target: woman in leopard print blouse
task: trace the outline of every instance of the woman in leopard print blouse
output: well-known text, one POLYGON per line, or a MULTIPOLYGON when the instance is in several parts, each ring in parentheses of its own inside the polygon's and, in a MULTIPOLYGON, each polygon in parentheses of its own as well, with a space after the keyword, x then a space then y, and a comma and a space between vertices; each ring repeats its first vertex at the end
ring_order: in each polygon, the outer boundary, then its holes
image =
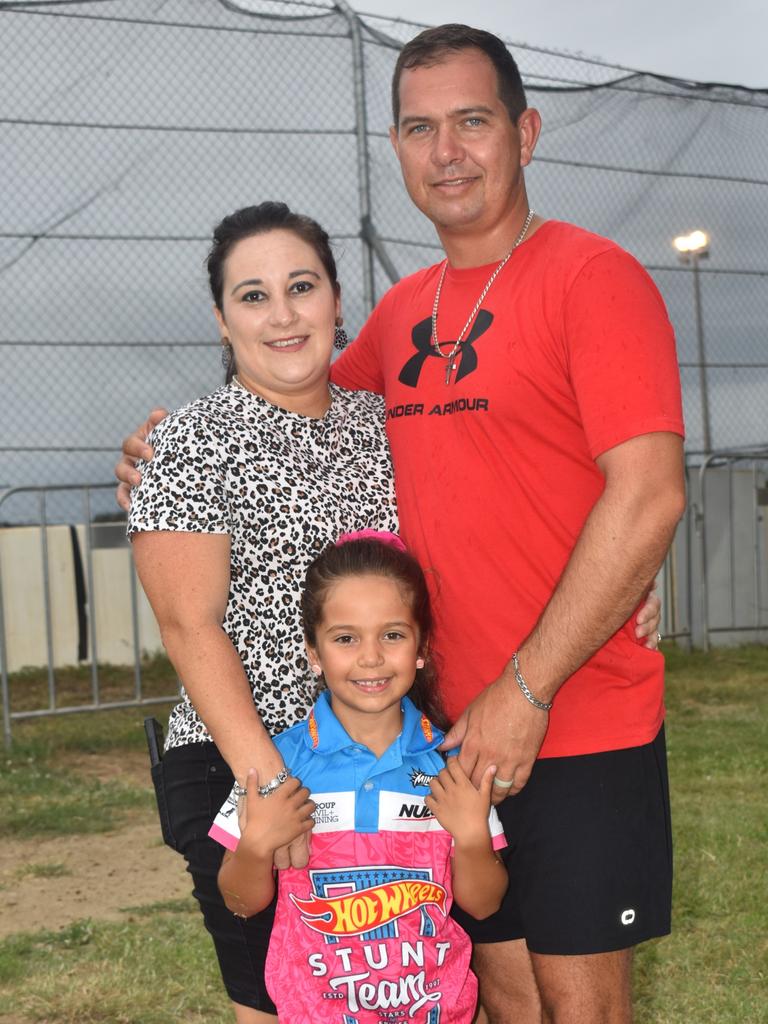
MULTIPOLYGON (((228 216, 216 229, 208 269, 222 344, 236 371, 228 384, 164 418, 151 435, 154 457, 143 466, 142 483, 133 492, 128 526, 139 576, 159 622, 165 647, 183 683, 182 701, 172 711, 163 770, 173 843, 187 858, 208 929, 213 934, 226 985, 241 1024, 276 1019, 262 979, 271 912, 242 922, 224 908, 216 884, 220 848, 206 837, 213 816, 228 794, 234 777, 244 786, 249 767, 256 767, 261 785, 274 778, 284 765, 270 737, 303 718, 316 699, 318 685, 306 662, 299 611, 300 586, 309 562, 342 532, 368 528, 393 531, 397 526, 392 473, 383 426, 383 399, 365 392, 348 392, 329 383, 328 376, 335 326, 340 320, 340 292, 328 237, 316 223, 277 203, 263 203, 228 216)), ((297 866, 307 858, 304 839, 285 852, 297 866)))

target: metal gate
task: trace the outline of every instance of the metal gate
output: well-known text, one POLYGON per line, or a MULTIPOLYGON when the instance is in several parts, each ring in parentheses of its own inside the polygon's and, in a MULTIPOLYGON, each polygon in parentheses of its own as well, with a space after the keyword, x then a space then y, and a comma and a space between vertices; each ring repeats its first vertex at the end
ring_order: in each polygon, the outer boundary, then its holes
POLYGON ((6 745, 10 744, 12 722, 43 716, 166 703, 178 698, 178 691, 169 694, 146 696, 142 672, 142 655, 160 650, 159 635, 137 582, 123 521, 97 522, 92 513, 94 493, 113 489, 114 484, 78 484, 58 486, 13 488, 0 495, 0 522, 13 499, 23 499, 29 504, 22 524, 0 527, 0 670, 2 677, 3 728, 6 745), (10 674, 24 665, 36 667, 47 676, 47 700, 34 709, 13 709, 10 674), (65 665, 82 663, 90 667, 89 697, 77 703, 62 705, 57 684, 57 671, 65 665), (116 660, 133 673, 132 693, 123 699, 109 700, 103 698, 100 671, 106 661, 116 660), (49 512, 53 500, 66 498, 70 507, 66 517, 49 512))

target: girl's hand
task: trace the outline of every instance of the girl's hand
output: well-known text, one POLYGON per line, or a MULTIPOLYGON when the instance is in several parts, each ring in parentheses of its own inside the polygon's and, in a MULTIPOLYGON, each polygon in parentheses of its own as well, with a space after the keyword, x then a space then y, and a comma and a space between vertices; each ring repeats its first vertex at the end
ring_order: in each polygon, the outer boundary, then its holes
MULTIPOLYGON (((259 777, 268 780, 275 778, 285 766, 282 757, 270 738, 266 737, 265 742, 251 751, 252 763, 258 764, 259 777)), ((290 867, 299 868, 305 867, 309 858, 309 838, 307 834, 302 834, 292 842, 276 850, 274 854, 274 863, 275 867, 282 870, 290 867)), ((238 810, 241 833, 243 830, 243 817, 246 805, 246 798, 242 798, 238 810)), ((246 788, 250 788, 247 776, 239 776, 246 788)))
POLYGON ((488 766, 482 778, 480 789, 476 789, 459 762, 458 756, 450 756, 445 766, 431 783, 431 792, 425 802, 443 828, 452 835, 457 845, 478 846, 490 844, 490 834, 488 822, 491 800, 491 788, 496 769, 495 765, 488 766))
POLYGON ((247 775, 245 805, 240 811, 241 840, 238 848, 261 859, 274 859, 275 851, 291 844, 311 831, 314 823, 311 816, 316 808, 310 797, 309 790, 302 786, 300 780, 291 777, 266 798, 259 794, 259 772, 252 767, 247 775))

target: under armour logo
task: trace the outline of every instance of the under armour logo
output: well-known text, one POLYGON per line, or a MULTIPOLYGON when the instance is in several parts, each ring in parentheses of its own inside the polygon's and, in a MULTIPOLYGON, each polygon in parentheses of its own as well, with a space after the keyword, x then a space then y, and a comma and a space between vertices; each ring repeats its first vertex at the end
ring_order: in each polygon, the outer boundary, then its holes
POLYGON ((634 909, 629 908, 624 910, 621 914, 620 918, 622 925, 627 926, 631 924, 635 921, 636 914, 634 909))
MULTIPOLYGON (((405 363, 398 378, 401 383, 416 388, 425 360, 430 357, 439 358, 431 340, 431 318, 426 318, 412 328, 412 342, 417 351, 405 363)), ((455 358, 459 361, 457 374, 455 379, 456 384, 475 370, 478 364, 478 358, 473 346, 475 341, 487 331, 493 321, 493 315, 482 308, 476 317, 469 335, 461 344, 455 358)), ((450 349, 452 341, 442 342, 442 347, 450 349)))

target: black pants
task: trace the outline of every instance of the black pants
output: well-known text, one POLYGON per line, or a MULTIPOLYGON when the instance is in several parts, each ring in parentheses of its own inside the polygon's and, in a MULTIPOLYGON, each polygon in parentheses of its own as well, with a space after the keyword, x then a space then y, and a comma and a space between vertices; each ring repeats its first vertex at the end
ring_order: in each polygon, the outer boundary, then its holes
POLYGON ((161 761, 161 784, 164 790, 167 813, 164 830, 166 841, 183 855, 194 883, 193 894, 198 901, 206 926, 214 942, 222 976, 229 997, 235 1002, 268 1013, 276 1014, 276 1009, 266 990, 264 969, 274 915, 274 905, 247 920, 236 917, 225 906, 217 884, 217 877, 224 851, 223 847, 206 835, 216 814, 229 794, 234 780, 230 770, 213 742, 187 744, 169 750, 161 761))

